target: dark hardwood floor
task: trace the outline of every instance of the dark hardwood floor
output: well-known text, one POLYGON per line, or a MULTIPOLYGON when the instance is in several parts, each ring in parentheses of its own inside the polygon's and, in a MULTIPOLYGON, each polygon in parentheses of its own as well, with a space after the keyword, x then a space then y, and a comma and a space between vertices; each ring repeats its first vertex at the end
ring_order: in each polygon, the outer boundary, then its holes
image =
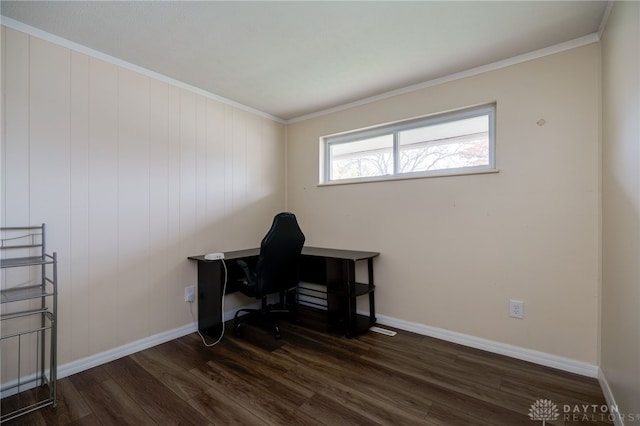
MULTIPOLYGON (((327 333, 311 316, 305 316, 302 325, 281 322, 283 339, 276 341, 269 330, 260 326, 247 325, 240 340, 229 332, 218 346, 206 348, 195 333, 89 370, 58 380, 58 408, 45 408, 6 423, 13 425, 209 425, 231 424, 250 425, 417 425, 543 425, 540 415, 533 421, 529 416, 531 405, 543 398, 557 406, 557 418, 546 413, 546 424, 612 424, 602 412, 592 408, 606 403, 596 380, 402 331, 391 337, 371 332, 353 339, 327 333), (571 407, 571 413, 565 414, 565 406, 571 407)), ((11 397, 2 401, 3 411, 12 405, 11 397)))

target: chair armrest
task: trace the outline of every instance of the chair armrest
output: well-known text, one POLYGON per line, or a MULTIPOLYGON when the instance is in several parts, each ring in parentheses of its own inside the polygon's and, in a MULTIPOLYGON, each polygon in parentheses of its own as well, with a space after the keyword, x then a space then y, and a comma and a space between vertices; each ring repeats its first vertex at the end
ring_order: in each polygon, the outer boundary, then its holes
POLYGON ((248 265, 245 261, 238 259, 235 264, 240 267, 243 271, 244 277, 239 277, 236 282, 238 291, 250 297, 256 297, 256 284, 255 275, 250 270, 248 265))
POLYGON ((252 275, 250 271, 247 263, 243 260, 238 259, 240 260, 236 260, 236 264, 241 268, 245 276, 245 279, 243 280, 245 284, 250 284, 253 282, 252 275))

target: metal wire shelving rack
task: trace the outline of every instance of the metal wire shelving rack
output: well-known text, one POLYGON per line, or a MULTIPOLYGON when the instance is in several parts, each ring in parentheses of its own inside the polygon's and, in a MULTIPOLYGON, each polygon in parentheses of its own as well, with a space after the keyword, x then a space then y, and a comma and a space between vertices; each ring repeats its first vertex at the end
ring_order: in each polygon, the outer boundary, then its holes
POLYGON ((57 330, 56 318, 57 306, 57 253, 46 254, 45 224, 35 226, 7 227, 0 228, 1 237, 0 248, 0 266, 2 281, 0 285, 0 361, 2 373, 0 377, 0 388, 1 408, 0 421, 4 422, 47 406, 56 406, 56 391, 57 369, 56 352, 57 330))

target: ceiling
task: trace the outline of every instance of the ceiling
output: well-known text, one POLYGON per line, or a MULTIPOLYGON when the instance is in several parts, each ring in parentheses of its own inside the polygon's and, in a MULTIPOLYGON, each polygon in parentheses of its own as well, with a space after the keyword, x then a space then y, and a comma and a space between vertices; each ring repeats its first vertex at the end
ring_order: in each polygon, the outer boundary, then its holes
POLYGON ((114 2, 78 1, 1 1, 0 12, 6 17, 282 119, 289 120, 556 45, 597 32, 605 14, 607 1, 353 1, 256 1, 118 1, 114 2))

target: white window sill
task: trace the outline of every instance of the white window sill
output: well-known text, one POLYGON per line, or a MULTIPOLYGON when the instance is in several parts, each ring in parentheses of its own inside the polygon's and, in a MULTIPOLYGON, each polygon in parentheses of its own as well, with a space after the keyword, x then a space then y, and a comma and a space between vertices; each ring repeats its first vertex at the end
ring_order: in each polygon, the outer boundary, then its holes
POLYGON ((439 172, 432 172, 428 174, 417 173, 397 175, 391 175, 339 180, 335 181, 320 183, 316 186, 320 187, 342 185, 392 181, 415 179, 440 178, 443 177, 462 176, 499 173, 499 169, 492 168, 490 169, 481 169, 461 171, 446 170, 439 172))

